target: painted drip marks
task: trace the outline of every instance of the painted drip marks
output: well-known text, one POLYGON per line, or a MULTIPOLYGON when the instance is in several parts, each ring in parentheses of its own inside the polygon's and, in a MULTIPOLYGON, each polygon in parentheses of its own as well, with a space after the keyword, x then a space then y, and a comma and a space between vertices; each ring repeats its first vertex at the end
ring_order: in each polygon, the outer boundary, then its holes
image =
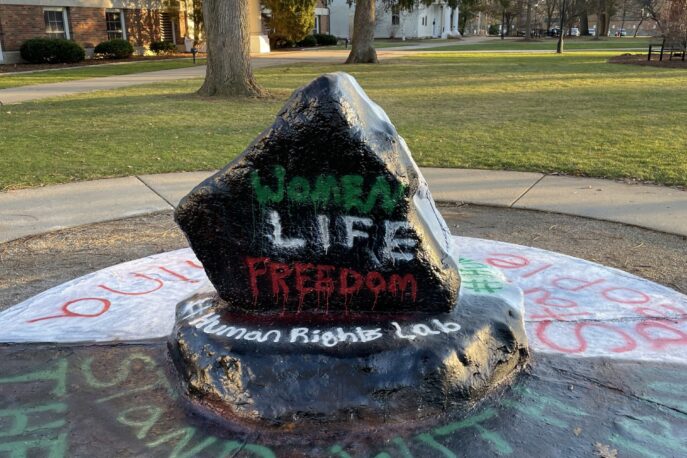
MULTIPOLYGON (((627 359, 687 362, 687 297, 673 290, 618 270, 552 252, 494 241, 457 237, 455 241, 461 256, 460 266, 463 279, 461 294, 506 294, 503 290, 516 285, 524 292, 525 316, 530 347, 535 351, 583 356, 604 356, 627 359), (494 268, 506 276, 494 274, 494 268)), ((123 341, 166 337, 173 329, 176 304, 193 293, 199 286, 208 284, 205 273, 190 249, 183 249, 117 265, 79 278, 51 289, 0 313, 0 342, 46 342, 123 341)))

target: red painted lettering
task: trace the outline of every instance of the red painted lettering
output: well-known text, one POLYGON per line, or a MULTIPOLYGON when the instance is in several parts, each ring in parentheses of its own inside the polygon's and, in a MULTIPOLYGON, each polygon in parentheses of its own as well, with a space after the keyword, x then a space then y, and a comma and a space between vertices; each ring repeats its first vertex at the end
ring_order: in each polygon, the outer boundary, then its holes
POLYGON ((528 266, 530 262, 526 257, 510 254, 497 253, 493 253, 489 256, 494 256, 486 259, 487 263, 495 267, 505 269, 516 269, 528 266))
POLYGON ((306 282, 311 282, 312 278, 307 275, 306 272, 314 269, 314 265, 310 263, 295 263, 295 273, 296 289, 299 294, 299 298, 298 313, 301 310, 305 296, 310 293, 314 292, 314 287, 310 287, 306 286, 306 282))
POLYGON ((577 303, 573 300, 556 297, 552 296, 550 292, 541 288, 533 288, 523 291, 524 296, 533 295, 537 295, 540 297, 533 298, 534 303, 545 306, 563 308, 567 308, 576 307, 577 303))
POLYGON ((662 349, 669 345, 687 345, 687 333, 664 322, 654 321, 644 321, 636 324, 635 329, 638 334, 648 341, 653 348, 658 349, 662 349), (670 337, 656 335, 657 330, 659 332, 672 334, 670 337), (652 329, 654 333, 650 332, 652 329))
POLYGON ((402 300, 405 295, 407 287, 410 287, 410 293, 412 301, 416 301, 417 291, 417 283, 415 277, 411 274, 406 274, 401 278, 399 274, 394 274, 390 277, 389 284, 389 291, 394 295, 400 294, 402 300))
POLYGON ((521 278, 528 278, 549 268, 552 267, 552 264, 545 264, 540 267, 536 269, 525 274, 521 275, 521 278))
POLYGON ((606 281, 603 279, 599 279, 591 281, 578 279, 571 277, 559 277, 552 280, 552 285, 560 289, 568 291, 579 291, 583 289, 591 287, 598 284, 604 283, 606 281))
POLYGON ((198 281, 199 280, 194 280, 187 277, 179 273, 167 268, 163 266, 158 266, 159 269, 179 279, 179 280, 191 283, 197 283, 198 281))
POLYGON ((281 263, 273 263, 269 263, 269 267, 271 279, 272 292, 276 303, 278 300, 279 294, 281 291, 284 307, 285 307, 289 294, 289 287, 284 279, 292 274, 292 269, 287 264, 281 263))
POLYGON ((607 299, 617 303, 628 304, 647 304, 651 299, 647 294, 630 288, 620 287, 618 288, 610 288, 603 290, 601 294, 607 299))
POLYGON ((102 298, 81 298, 73 300, 64 303, 61 308, 62 313, 60 314, 37 318, 27 321, 27 323, 32 323, 45 320, 59 318, 93 318, 101 315, 108 311, 111 305, 109 300, 102 298), (76 312, 71 310, 69 306, 83 301, 100 301, 99 310, 93 313, 76 312))
POLYGON ((248 268, 250 285, 254 301, 256 304, 259 296, 258 280, 257 282, 257 277, 267 273, 267 265, 269 261, 267 257, 256 258, 248 257, 245 261, 248 268), (257 269, 256 266, 261 263, 264 267, 261 269, 257 269))
POLYGON ((370 272, 366 275, 365 282, 366 287, 374 294, 373 310, 376 305, 378 297, 380 293, 386 291, 386 281, 382 275, 378 272, 370 272))
POLYGON ((163 287, 164 284, 162 280, 154 278, 152 278, 145 274, 137 273, 132 273, 134 277, 147 279, 157 284, 156 286, 149 290, 143 291, 134 292, 130 292, 118 290, 102 284, 98 285, 98 287, 115 294, 119 294, 123 295, 132 296, 145 295, 156 291, 163 287))
POLYGON ((339 291, 341 295, 347 297, 358 292, 361 288, 363 284, 363 277, 357 272, 351 269, 346 268, 342 268, 340 272, 340 284, 339 291), (353 284, 349 286, 348 279, 351 275, 353 278, 353 284))
POLYGON ((624 331, 610 324, 594 322, 579 322, 575 324, 574 329, 575 337, 578 343, 578 347, 563 347, 549 338, 546 331, 553 321, 542 321, 537 324, 536 330, 536 334, 540 341, 550 348, 565 353, 582 353, 587 350, 588 344, 582 332, 585 328, 594 327, 612 331, 624 339, 624 345, 618 346, 609 350, 616 353, 621 353, 633 350, 637 345, 634 339, 624 331))

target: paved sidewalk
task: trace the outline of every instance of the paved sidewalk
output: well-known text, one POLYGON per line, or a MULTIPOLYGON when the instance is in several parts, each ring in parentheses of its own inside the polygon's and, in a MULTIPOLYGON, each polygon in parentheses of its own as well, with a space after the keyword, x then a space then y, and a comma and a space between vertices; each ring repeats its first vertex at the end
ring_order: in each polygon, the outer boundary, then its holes
MULTIPOLYGON (((456 169, 422 168, 435 200, 442 202, 462 202, 483 205, 555 212, 634 225, 664 232, 687 236, 687 192, 658 186, 624 184, 608 180, 553 176, 536 173, 456 169)), ((54 230, 172 209, 189 190, 213 172, 189 172, 181 173, 137 176, 91 181, 0 193, 0 243, 54 230)))
MULTIPOLYGON (((115 89, 137 85, 196 78, 204 78, 206 65, 198 65, 193 67, 104 77, 91 78, 52 83, 22 86, 0 90, 0 102, 5 105, 16 104, 36 100, 90 92, 94 91, 115 89)), ((303 63, 343 63, 351 50, 295 50, 293 51, 278 51, 263 55, 257 55, 252 57, 253 68, 263 68, 272 66, 303 63)), ((408 46, 389 48, 382 48, 377 51, 380 60, 407 56, 426 48, 433 48, 445 46, 454 46, 459 41, 448 41, 446 42, 431 42, 408 46)), ((466 43, 475 43, 481 41, 480 37, 472 40, 465 40, 466 43)))

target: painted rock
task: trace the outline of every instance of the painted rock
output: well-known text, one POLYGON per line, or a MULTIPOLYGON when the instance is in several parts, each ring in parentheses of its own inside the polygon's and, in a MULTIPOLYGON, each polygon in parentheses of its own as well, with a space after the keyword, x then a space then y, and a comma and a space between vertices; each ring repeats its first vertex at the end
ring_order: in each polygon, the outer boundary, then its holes
POLYGON ((363 312, 396 313, 418 312, 447 313, 456 305, 460 281, 457 266, 451 253, 451 234, 434 204, 426 184, 407 147, 382 109, 369 99, 357 82, 347 73, 322 75, 293 94, 270 127, 265 130, 239 157, 197 187, 181 201, 175 216, 227 308, 254 312, 295 313, 363 312))

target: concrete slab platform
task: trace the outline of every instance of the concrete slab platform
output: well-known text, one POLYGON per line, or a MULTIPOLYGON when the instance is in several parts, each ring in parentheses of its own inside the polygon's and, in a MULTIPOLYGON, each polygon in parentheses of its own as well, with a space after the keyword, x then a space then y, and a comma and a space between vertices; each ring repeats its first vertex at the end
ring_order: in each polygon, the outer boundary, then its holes
POLYGON ((428 183, 435 200, 447 202, 468 202, 481 205, 509 207, 545 175, 539 173, 462 169, 436 168, 420 168, 428 183))
POLYGON ((153 192, 136 177, 126 177, 68 184, 32 189, 12 191, 0 193, 0 243, 26 236, 49 231, 169 209, 170 205, 153 192))
POLYGON ((151 188, 155 192, 172 206, 176 207, 181 199, 199 183, 216 172, 214 171, 203 171, 201 172, 192 172, 146 175, 139 176, 139 179, 151 188))
POLYGON ((556 176, 546 176, 512 206, 516 208, 555 212, 634 225, 664 232, 687 236, 687 192, 665 187, 644 185, 631 185, 607 180, 556 176))

